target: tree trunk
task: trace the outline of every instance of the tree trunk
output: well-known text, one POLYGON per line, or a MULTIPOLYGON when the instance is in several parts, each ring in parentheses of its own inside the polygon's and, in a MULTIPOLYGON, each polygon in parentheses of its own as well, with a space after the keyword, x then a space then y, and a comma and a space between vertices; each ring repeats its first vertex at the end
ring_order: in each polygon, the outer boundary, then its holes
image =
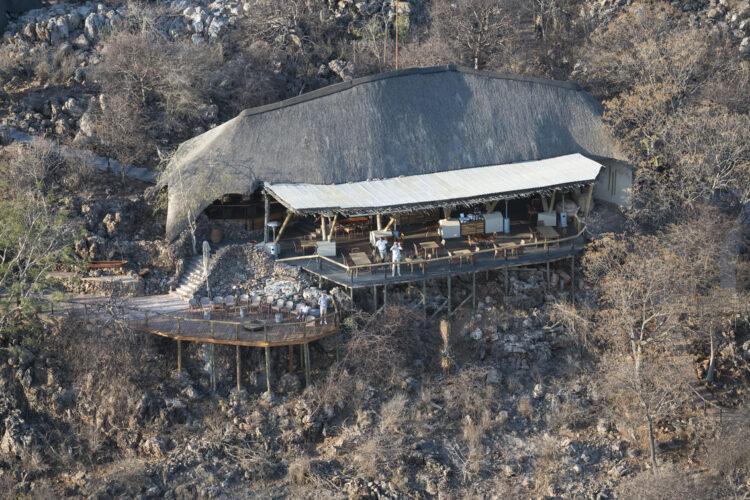
POLYGON ((650 450, 652 467, 654 474, 657 472, 656 451, 653 423, 651 418, 647 416, 648 424, 649 439, 650 445, 650 450))
POLYGON ((706 380, 708 384, 713 384, 715 372, 715 343, 713 327, 709 329, 710 339, 710 359, 707 374, 706 380))

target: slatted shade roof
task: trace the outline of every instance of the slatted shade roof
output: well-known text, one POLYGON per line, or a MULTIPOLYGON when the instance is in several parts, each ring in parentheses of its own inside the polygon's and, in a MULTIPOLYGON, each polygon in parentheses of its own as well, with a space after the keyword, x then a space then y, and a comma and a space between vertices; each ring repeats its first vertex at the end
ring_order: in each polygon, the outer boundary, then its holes
POLYGON ((334 213, 366 215, 380 213, 391 213, 422 209, 484 202, 521 197, 558 188, 574 187, 593 183, 603 166, 598 163, 578 153, 547 159, 464 169, 376 180, 331 185, 291 183, 265 183, 265 189, 290 210, 299 213, 334 213))

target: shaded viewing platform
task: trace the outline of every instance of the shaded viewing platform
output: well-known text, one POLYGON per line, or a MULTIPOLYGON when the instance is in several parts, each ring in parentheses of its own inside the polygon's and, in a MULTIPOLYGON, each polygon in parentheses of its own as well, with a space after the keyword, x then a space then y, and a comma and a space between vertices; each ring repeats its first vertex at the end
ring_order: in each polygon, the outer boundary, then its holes
POLYGON ((404 249, 400 266, 400 274, 392 275, 392 264, 389 251, 383 263, 364 234, 340 237, 336 240, 339 254, 336 258, 317 255, 295 255, 294 248, 302 248, 302 237, 296 242, 291 239, 283 242, 281 257, 278 261, 300 267, 311 274, 351 290, 373 286, 408 283, 501 269, 549 263, 569 258, 582 250, 586 243, 584 235, 585 228, 576 217, 567 228, 547 228, 545 237, 534 227, 520 223, 512 226, 510 234, 490 235, 472 239, 443 240, 420 227, 404 227, 401 241, 404 249), (361 263, 353 263, 352 255, 356 255, 361 263), (363 253, 367 260, 362 259, 363 253))

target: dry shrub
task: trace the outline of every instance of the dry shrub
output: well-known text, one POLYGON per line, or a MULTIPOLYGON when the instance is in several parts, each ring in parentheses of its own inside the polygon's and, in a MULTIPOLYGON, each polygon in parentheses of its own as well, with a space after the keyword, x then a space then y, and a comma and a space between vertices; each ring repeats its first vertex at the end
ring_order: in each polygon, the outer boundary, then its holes
POLYGON ((708 447, 708 462, 711 468, 722 476, 736 494, 741 497, 743 486, 750 476, 750 433, 750 409, 746 404, 729 417, 731 423, 708 447))
POLYGON ((412 310, 398 306, 391 306, 374 316, 361 312, 350 318, 352 326, 349 334, 349 338, 344 347, 343 363, 353 376, 382 381, 389 385, 399 382, 413 351, 412 339, 417 335, 415 326, 418 318, 412 310))
POLYGON ((623 481, 617 490, 617 497, 642 500, 675 500, 713 498, 718 493, 704 476, 695 475, 686 471, 682 471, 673 466, 661 467, 658 471, 643 471, 623 481))
POLYGON ((453 418, 462 418, 467 415, 471 417, 473 421, 478 422, 485 410, 492 410, 498 398, 496 386, 486 383, 486 379, 489 368, 472 366, 463 369, 453 375, 446 377, 443 382, 443 396, 445 400, 447 411, 452 414, 453 418))
POLYGON ((517 407, 519 414, 524 418, 528 420, 533 419, 535 412, 533 401, 531 397, 527 395, 523 395, 519 400, 517 407))
POLYGON ((514 394, 519 392, 523 390, 523 384, 520 380, 518 376, 514 374, 510 374, 504 378, 504 382, 506 390, 510 393, 514 394))
POLYGON ((406 412, 407 398, 404 394, 399 393, 380 407, 380 418, 379 427, 382 432, 389 432, 398 431, 401 425, 404 421, 404 416, 406 412))
POLYGON ((554 483, 555 478, 559 477, 562 457, 562 453, 558 444, 551 436, 545 434, 534 440, 536 450, 535 457, 534 488, 537 493, 541 495, 545 495, 549 493, 550 488, 554 483))
POLYGON ((287 476, 290 483, 296 485, 303 485, 309 482, 311 467, 310 458, 303 456, 295 459, 289 464, 287 476))
POLYGON ((553 408, 551 412, 547 414, 547 421, 550 429, 557 432, 563 429, 570 429, 572 430, 581 429, 590 425, 593 415, 590 408, 584 408, 579 399, 572 399, 559 404, 553 408))

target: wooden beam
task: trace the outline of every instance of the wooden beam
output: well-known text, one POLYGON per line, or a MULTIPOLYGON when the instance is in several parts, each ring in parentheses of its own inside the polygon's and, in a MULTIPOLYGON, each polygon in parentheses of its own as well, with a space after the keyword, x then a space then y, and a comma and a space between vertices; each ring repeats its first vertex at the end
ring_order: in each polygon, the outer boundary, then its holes
POLYGON ((267 392, 269 393, 271 392, 270 377, 270 347, 266 346, 268 347, 265 347, 265 368, 266 376, 267 392))
POLYGON ((498 200, 485 204, 485 209, 486 213, 493 213, 496 208, 498 203, 499 203, 499 200, 498 200))
POLYGON ((278 244, 279 241, 288 223, 292 216, 292 213, 287 213, 287 214, 278 232, 274 241, 274 245, 278 244))
POLYGON ((336 213, 331 224, 330 231, 328 235, 327 240, 329 242, 331 242, 335 229, 335 225, 336 227, 338 217, 338 213, 336 213))
POLYGON ((376 217, 376 226, 378 231, 382 230, 382 218, 381 214, 377 214, 376 217))
POLYGON ((322 213, 320 216, 321 220, 321 239, 325 239, 326 235, 326 226, 325 217, 322 213))
POLYGON ((451 209, 450 207, 442 207, 443 215, 445 219, 450 219, 451 209))
POLYGON ((395 223, 396 219, 393 217, 391 217, 389 222, 384 229, 386 231, 388 231, 391 226, 395 223))
POLYGON ((264 202, 264 243, 268 242, 268 228, 270 213, 270 204, 268 195, 264 190, 263 194, 264 202))

